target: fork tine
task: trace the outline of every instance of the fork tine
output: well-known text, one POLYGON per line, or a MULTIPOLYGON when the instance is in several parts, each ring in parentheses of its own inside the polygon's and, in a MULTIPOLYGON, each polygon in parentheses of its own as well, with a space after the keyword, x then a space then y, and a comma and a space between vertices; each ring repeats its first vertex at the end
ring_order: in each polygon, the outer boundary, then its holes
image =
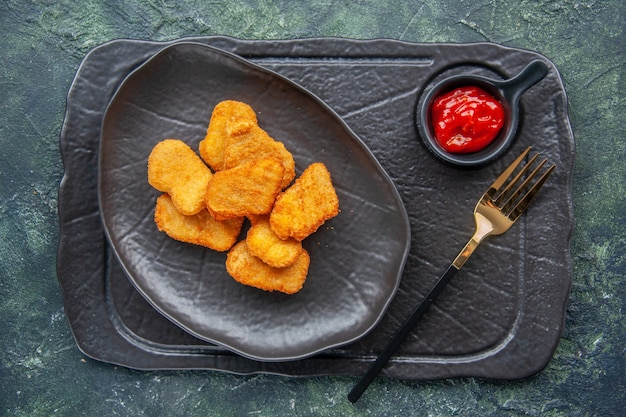
POLYGON ((499 194, 497 198, 495 198, 494 203, 502 208, 507 207, 507 203, 510 203, 519 194, 523 187, 527 182, 523 183, 518 187, 517 185, 522 177, 524 176, 530 167, 534 163, 538 156, 536 153, 519 171, 515 176, 506 186, 499 194), (504 200, 508 201, 503 206, 502 202, 504 200), (513 192, 511 195, 511 190, 513 192))
POLYGON ((547 161, 545 159, 539 163, 539 164, 518 186, 517 184, 535 162, 539 154, 536 154, 520 171, 515 178, 506 188, 498 198, 496 203, 501 208, 502 212, 507 213, 512 205, 514 205, 520 195, 526 190, 537 174, 547 161), (506 202, 502 203, 503 199, 506 202))
MULTIPOLYGON (((549 167, 537 181, 528 189, 524 195, 510 211, 507 215, 511 221, 516 221, 523 212, 527 209, 534 198, 547 179, 557 166, 553 164, 549 167)), ((531 179, 535 176, 541 167, 545 164, 546 160, 543 160, 541 164, 533 172, 525 182, 524 187, 528 184, 531 179)))
POLYGON ((531 147, 528 147, 509 165, 491 185, 486 193, 489 197, 493 197, 503 185, 515 170, 530 151, 531 147))

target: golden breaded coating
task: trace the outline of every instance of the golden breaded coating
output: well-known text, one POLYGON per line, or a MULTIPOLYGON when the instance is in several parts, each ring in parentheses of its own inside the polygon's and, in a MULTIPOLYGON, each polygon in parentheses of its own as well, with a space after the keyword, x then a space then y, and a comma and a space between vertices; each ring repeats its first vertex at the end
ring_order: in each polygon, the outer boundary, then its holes
POLYGON ((284 173, 281 185, 281 189, 286 188, 292 182, 295 177, 295 162, 291 153, 285 147, 282 143, 274 140, 265 134, 256 136, 251 135, 243 135, 235 139, 229 138, 227 146, 224 151, 224 169, 232 168, 247 162, 266 157, 272 157, 280 161, 284 168, 284 173))
POLYGON ((224 220, 238 217, 267 214, 271 211, 276 197, 280 191, 284 169, 280 161, 273 158, 264 158, 230 169, 216 172, 208 183, 206 195, 206 206, 214 217, 219 220, 224 220))
POLYGON ((212 175, 210 170, 190 147, 181 140, 173 139, 167 139, 158 143, 153 149, 148 159, 148 181, 155 189, 169 194, 175 207, 184 215, 193 215, 205 208, 205 196, 208 183, 212 175))
POLYGON ((283 268, 277 268, 269 266, 258 258, 250 254, 245 239, 236 244, 229 252, 227 256, 226 265, 227 272, 238 282, 244 285, 250 286, 267 291, 279 291, 288 294, 293 294, 299 291, 302 287, 307 277, 310 261, 310 257, 306 250, 302 250, 295 263, 290 266, 283 268))
POLYGON ((292 182, 295 177, 295 162, 292 155, 281 142, 277 141, 272 138, 262 129, 257 125, 252 127, 250 131, 240 135, 227 137, 226 144, 223 154, 223 168, 228 169, 258 159, 268 157, 272 157, 281 161, 285 170, 281 186, 281 190, 285 188, 292 182))
POLYGON ((163 194, 157 199, 154 220, 159 230, 176 240, 210 248, 217 251, 228 251, 225 270, 239 283, 264 290, 293 294, 301 290, 307 277, 311 258, 301 242, 339 212, 339 202, 330 174, 323 163, 315 163, 306 168, 300 177, 292 184, 295 177, 295 162, 293 156, 281 142, 275 140, 259 126, 256 114, 249 104, 227 99, 215 105, 204 139, 199 144, 199 156, 181 140, 165 139, 154 147, 148 159, 148 182, 163 194), (244 239, 236 243, 241 234, 244 218, 249 218, 251 225, 244 239))
POLYGON ((293 185, 278 196, 270 216, 270 225, 278 237, 282 239, 293 238, 301 241, 314 232, 327 220, 337 215, 339 211, 339 202, 328 171, 323 163, 314 163, 309 166, 296 181, 293 185))
POLYGON ((166 233, 170 237, 176 240, 206 247, 218 251, 227 251, 235 244, 242 228, 243 218, 239 218, 222 221, 217 220, 205 209, 194 215, 186 216, 180 213, 173 204, 168 194, 163 194, 157 200, 154 219, 159 230, 166 233))
POLYGON ((252 220, 252 225, 247 233, 246 242, 250 253, 272 267, 282 268, 293 264, 300 254, 303 249, 300 241, 291 238, 283 240, 277 237, 270 227, 268 216, 258 216, 252 220))
POLYGON ((204 161, 208 163, 214 171, 229 169, 254 160, 269 157, 273 157, 281 161, 285 169, 282 188, 286 188, 295 178, 295 163, 292 155, 281 142, 275 140, 259 126, 256 115, 251 107, 247 104, 232 100, 226 100, 217 104, 213 111, 204 140, 200 142, 199 149, 200 155, 204 161))
POLYGON ((199 151, 202 158, 215 172, 224 169, 223 164, 223 154, 226 144, 227 138, 232 135, 240 135, 249 131, 253 126, 257 126, 257 118, 255 112, 248 104, 232 100, 226 100, 217 104, 212 113, 205 138, 199 143, 199 151))

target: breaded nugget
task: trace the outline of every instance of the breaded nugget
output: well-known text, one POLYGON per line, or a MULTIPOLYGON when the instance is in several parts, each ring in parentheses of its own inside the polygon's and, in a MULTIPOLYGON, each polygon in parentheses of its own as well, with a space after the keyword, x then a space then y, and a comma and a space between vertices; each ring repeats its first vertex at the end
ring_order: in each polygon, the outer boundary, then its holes
POLYGON ((293 185, 278 196, 270 216, 270 224, 273 230, 279 238, 286 239, 291 237, 301 241, 314 232, 327 220, 337 215, 339 211, 339 202, 328 171, 323 163, 313 163, 306 169, 293 185))
POLYGON ((200 156, 216 171, 233 168, 251 161, 267 157, 273 157, 281 161, 285 169, 282 188, 286 188, 295 178, 295 163, 292 155, 281 142, 275 140, 259 126, 256 115, 251 107, 247 104, 232 100, 226 100, 217 104, 213 111, 204 140, 200 142, 199 147, 200 156))
POLYGON ((281 142, 275 140, 256 124, 248 132, 238 135, 232 135, 227 138, 223 154, 223 168, 228 169, 260 158, 271 157, 280 160, 285 170, 281 186, 281 190, 285 188, 292 182, 295 177, 295 162, 292 155, 281 142))
POLYGON ((224 220, 237 217, 267 214, 271 211, 276 197, 280 191, 284 170, 281 162, 273 158, 263 158, 226 170, 216 172, 208 183, 206 195, 206 206, 214 217, 219 220, 224 220))
POLYGON ((302 242, 291 238, 283 240, 277 237, 270 227, 269 221, 269 217, 267 216, 256 216, 252 220, 252 225, 247 233, 246 242, 250 253, 272 267, 282 268, 293 264, 296 260, 302 250, 302 242))
POLYGON ((307 277, 310 261, 310 257, 306 250, 302 250, 295 263, 290 266, 283 268, 277 268, 269 266, 258 258, 250 254, 245 239, 236 244, 229 252, 227 256, 226 265, 227 272, 238 282, 244 285, 250 286, 267 291, 279 291, 288 294, 292 294, 298 292, 302 287, 307 277))
POLYGON ((227 138, 232 135, 240 135, 246 133, 254 126, 258 125, 256 115, 254 111, 248 104, 232 100, 226 100, 217 104, 212 113, 205 138, 199 143, 199 153, 202 158, 215 172, 224 169, 223 164, 223 154, 226 144, 227 138))
POLYGON ((148 158, 148 181, 155 189, 169 194, 175 207, 184 215, 193 215, 205 208, 205 196, 208 183, 212 175, 210 170, 190 147, 181 140, 173 139, 166 139, 156 144, 148 158))
POLYGON ((169 194, 163 194, 157 200, 155 214, 154 218, 159 230, 164 232, 173 239, 210 248, 217 251, 227 251, 235 244, 242 228, 243 218, 239 218, 223 221, 219 221, 213 218, 206 208, 194 215, 186 216, 180 213, 173 204, 169 194))

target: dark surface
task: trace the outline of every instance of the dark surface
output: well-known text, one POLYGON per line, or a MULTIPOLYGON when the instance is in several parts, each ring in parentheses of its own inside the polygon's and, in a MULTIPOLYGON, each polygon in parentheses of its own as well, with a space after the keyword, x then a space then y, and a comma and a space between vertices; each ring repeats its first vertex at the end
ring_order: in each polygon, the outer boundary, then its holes
MULTIPOLYGON (((83 63, 71 90, 61 143, 66 170, 60 193, 61 241, 58 270, 72 327, 84 351, 99 359, 138 368, 205 368, 241 372, 272 372, 290 375, 361 374, 413 308, 429 289, 440 270, 457 254, 433 250, 445 241, 458 242, 452 250, 457 252, 474 230, 471 212, 478 197, 515 155, 494 165, 470 172, 443 165, 420 146, 411 114, 424 83, 442 73, 465 71, 467 55, 486 63, 469 67, 474 72, 515 73, 538 55, 488 44, 460 45, 421 45, 384 41, 367 42, 333 39, 274 42, 247 42, 224 38, 200 39, 260 61, 271 55, 274 68, 297 80, 307 73, 306 86, 315 92, 326 86, 328 94, 322 98, 338 109, 369 101, 387 102, 386 107, 351 111, 364 121, 378 121, 379 128, 372 132, 368 123, 356 124, 355 130, 364 138, 394 179, 399 188, 412 219, 412 248, 399 293, 379 327, 361 341, 301 363, 264 364, 247 361, 185 337, 161 344, 163 327, 174 327, 155 318, 151 308, 131 292, 124 278, 110 273, 120 268, 93 268, 102 255, 100 234, 91 227, 77 227, 93 210, 96 197, 95 172, 83 156, 87 147, 96 152, 102 117, 101 171, 114 178, 102 177, 104 219, 123 257, 138 274, 144 261, 162 250, 164 237, 154 233, 151 216, 155 194, 145 182, 145 156, 159 138, 180 126, 171 120, 185 120, 188 127, 196 119, 207 119, 212 105, 187 108, 185 96, 153 100, 151 91, 168 91, 145 80, 146 70, 154 80, 169 67, 171 52, 225 59, 191 44, 164 50, 149 67, 142 66, 126 81, 104 117, 92 97, 107 73, 121 81, 109 68, 123 68, 119 61, 131 63, 165 46, 136 41, 115 41, 94 50, 83 63), (391 95, 377 80, 384 75, 397 79, 394 89, 415 93, 391 95), (389 158, 389 143, 406 150, 404 158, 389 158), (131 249, 146 244, 141 235, 151 235, 156 247, 136 252, 131 249), (302 65, 303 57, 323 57, 334 62, 302 65), (394 61, 399 55, 414 62, 380 65, 383 59, 394 61), (120 346, 106 343, 123 335, 131 341, 120 346), (151 319, 135 321, 140 305, 151 319), (78 238, 94 245, 77 247, 68 243, 78 238), (430 264, 433 279, 418 279, 430 264), (86 182, 93 191, 86 195, 81 188, 86 182), (91 285, 79 285, 87 277, 94 277, 91 285), (411 166, 422 167, 407 176, 411 166), (464 182, 469 175, 478 185, 464 182), (359 88, 354 88, 352 79, 359 79, 359 88), (130 210, 143 203, 145 210, 130 210), (433 181, 444 183, 438 186, 428 186, 433 181), (452 208, 446 201, 459 201, 452 208), (104 310, 109 314, 88 314, 104 310), (89 117, 80 115, 89 108, 89 117), (91 292, 76 290, 87 287, 91 292)), ((542 86, 527 95, 523 120, 533 127, 521 131, 514 152, 531 144, 562 167, 552 180, 551 198, 535 209, 532 221, 526 221, 484 249, 490 262, 475 272, 468 266, 450 294, 412 335, 385 373, 399 378, 428 379, 454 376, 476 376, 513 379, 527 376, 545 367, 559 339, 571 277, 568 243, 555 233, 545 237, 544 227, 569 231, 572 225, 570 188, 573 144, 565 107, 547 108, 544 104, 566 100, 556 68, 542 86), (555 132, 554 139, 537 143, 529 132, 555 132)), ((358 214, 375 201, 354 202, 354 196, 385 191, 378 186, 368 191, 357 185, 374 183, 369 171, 349 174, 370 158, 355 149, 347 153, 340 150, 350 138, 334 134, 309 144, 301 138, 288 144, 300 161, 318 148, 335 152, 324 153, 336 178, 345 217, 334 220, 332 239, 342 242, 328 261, 346 264, 323 271, 323 279, 333 279, 338 270, 357 262, 339 275, 350 277, 365 260, 355 256, 343 259, 340 254, 355 253, 385 265, 392 256, 402 256, 402 250, 384 251, 396 247, 385 242, 388 231, 375 232, 376 211, 358 214)), ((195 327, 208 317, 220 317, 218 323, 239 320, 238 326, 248 328, 239 338, 255 332, 261 340, 248 342, 271 351, 271 343, 281 335, 265 336, 263 327, 254 328, 269 320, 269 332, 298 332, 279 316, 264 319, 262 309, 254 314, 260 321, 242 318, 268 295, 254 291, 195 308, 195 327), (221 318, 220 309, 230 309, 240 316, 221 318)), ((170 248, 176 255, 167 262, 178 265, 194 264, 194 256, 211 259, 212 254, 172 242, 170 248)), ((277 137, 291 138, 289 127, 274 123, 285 111, 261 110, 259 117, 277 137)), ((325 323, 313 325, 315 314, 309 314, 301 329, 328 329, 345 318, 339 306, 331 306, 325 323)), ((192 99, 206 84, 206 103, 227 93, 198 76, 187 93, 192 99)), ((372 285, 358 277, 341 297, 349 307, 360 300, 347 301, 372 285)), ((138 288, 153 298, 150 279, 160 272, 154 271, 134 279, 138 288)), ((186 76, 177 75, 168 89, 182 92, 195 71, 190 67, 186 76)), ((168 292, 157 307, 184 291, 190 278, 181 275, 169 285, 186 284, 179 290, 168 292)), ((244 91, 256 102, 256 73, 244 91)), ((204 134, 203 120, 196 131, 175 132, 185 138, 204 134)), ((233 293, 239 286, 227 281, 217 293, 233 293)), ((300 96, 282 94, 285 105, 300 96)), ((186 316, 178 306, 173 318, 186 316)), ((227 335, 216 334, 215 339, 228 341, 227 335)), ((296 103, 290 108, 303 109, 306 103, 296 103)), ((313 300, 309 305, 320 308, 321 300, 313 300)), ((216 72, 208 66, 200 74, 216 72)), ((303 136, 316 128, 302 129, 303 136)), ((102 96, 101 107, 109 101, 102 96)), ((333 247, 332 240, 322 245, 333 247)))
MULTIPOLYGON (((2 344, 0 351, 0 414, 14 416, 84 415, 257 416, 291 415, 344 416, 440 415, 445 416, 620 416, 624 407, 626 387, 626 327, 623 317, 626 289, 626 191, 624 125, 624 33, 625 7, 622 1, 591 2, 419 1, 391 5, 377 1, 345 2, 303 1, 287 5, 276 2, 221 1, 121 2, 87 0, 82 2, 9 0, 0 4, 1 63, 0 164, 0 304, 2 344), (81 61, 91 49, 111 39, 126 38, 163 41, 198 35, 227 35, 244 39, 287 39, 324 36, 339 36, 362 39, 389 38, 415 42, 490 42, 540 52, 555 64, 563 78, 576 145, 573 184, 575 223, 571 244, 573 279, 563 335, 553 358, 542 372, 521 381, 494 382, 476 378, 455 378, 431 382, 403 381, 380 377, 354 407, 345 398, 357 377, 318 377, 294 378, 266 375, 240 376, 210 371, 136 371, 91 360, 78 350, 66 317, 55 265, 59 235, 57 192, 63 170, 58 143, 65 112, 66 95, 81 61)), ((456 241, 434 249, 457 251, 456 241)), ((95 166, 97 157, 85 149, 85 156, 95 166)), ((441 272, 432 266, 433 277, 441 272)))

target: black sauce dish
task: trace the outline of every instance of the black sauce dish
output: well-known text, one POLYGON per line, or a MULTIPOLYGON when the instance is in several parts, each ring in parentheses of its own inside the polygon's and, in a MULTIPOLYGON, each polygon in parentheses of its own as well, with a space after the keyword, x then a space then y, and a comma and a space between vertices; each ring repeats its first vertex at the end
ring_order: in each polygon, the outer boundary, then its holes
POLYGON ((518 75, 506 80, 496 80, 478 75, 455 75, 444 79, 435 84, 418 102, 417 113, 417 122, 419 134, 427 148, 439 159, 454 166, 465 168, 481 167, 494 161, 503 155, 509 148, 515 140, 520 118, 520 97, 524 92, 544 78, 548 71, 548 67, 542 60, 533 60, 518 75), (473 86, 481 88, 501 102, 505 115, 504 125, 494 140, 484 149, 472 153, 462 154, 451 153, 445 150, 436 140, 431 115, 431 107, 436 99, 447 92, 463 86, 473 86))

